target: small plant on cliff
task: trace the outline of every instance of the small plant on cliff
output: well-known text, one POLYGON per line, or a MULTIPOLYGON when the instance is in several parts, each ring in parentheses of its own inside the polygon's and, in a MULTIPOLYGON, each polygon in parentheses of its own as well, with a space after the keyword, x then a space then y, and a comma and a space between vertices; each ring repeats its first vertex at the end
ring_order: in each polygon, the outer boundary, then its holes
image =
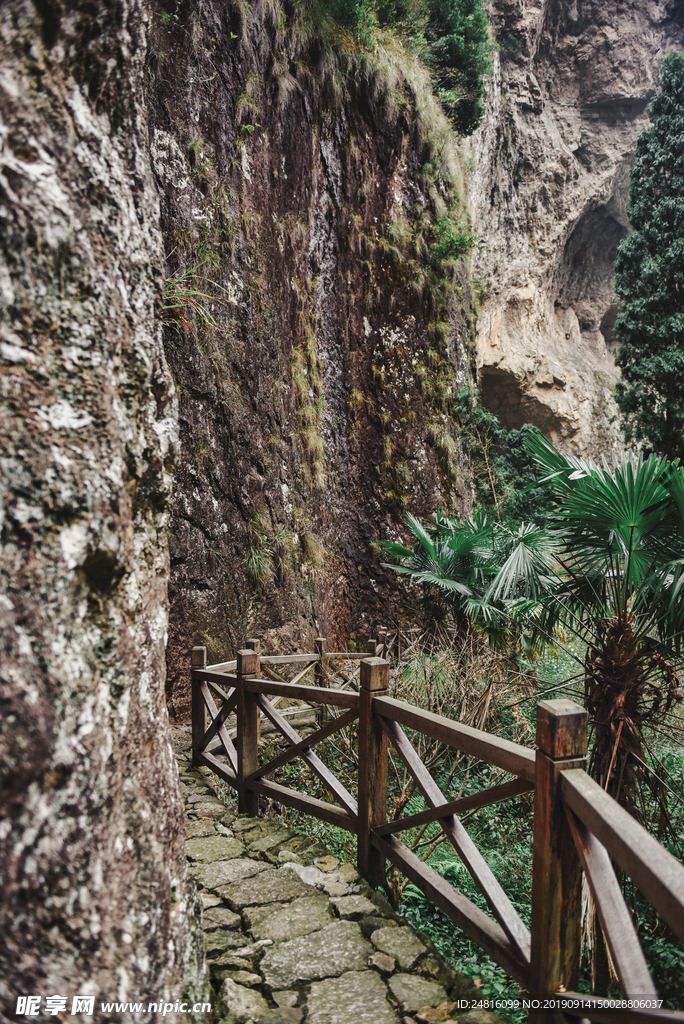
POLYGON ((616 291, 624 303, 615 323, 615 334, 622 345, 615 359, 622 372, 622 381, 617 384, 616 400, 624 418, 627 437, 645 443, 647 448, 673 459, 684 459, 684 156, 681 149, 684 136, 684 55, 672 50, 664 60, 660 76, 660 88, 649 110, 651 123, 638 137, 636 157, 631 173, 628 213, 633 231, 619 246, 616 261, 616 291))
POLYGON ((192 326, 187 319, 187 315, 195 314, 204 325, 215 327, 217 322, 203 300, 213 301, 213 297, 196 286, 205 279, 196 272, 208 261, 204 260, 185 271, 179 271, 169 276, 165 283, 163 291, 162 322, 169 324, 180 321, 188 330, 192 331, 192 326))
POLYGON ((461 221, 454 221, 453 217, 447 215, 435 222, 433 229, 435 240, 430 247, 430 256, 437 262, 443 262, 458 259, 463 256, 478 243, 478 237, 467 229, 461 221))

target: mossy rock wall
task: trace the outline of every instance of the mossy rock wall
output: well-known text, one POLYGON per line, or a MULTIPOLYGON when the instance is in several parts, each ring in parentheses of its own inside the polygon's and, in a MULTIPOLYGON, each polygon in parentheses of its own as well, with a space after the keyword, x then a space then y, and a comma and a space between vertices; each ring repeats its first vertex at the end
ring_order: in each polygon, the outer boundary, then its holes
POLYGON ((450 394, 470 377, 470 342, 474 321, 465 263, 434 256, 437 225, 466 223, 455 141, 418 64, 389 36, 372 52, 306 18, 300 6, 208 2, 155 10, 148 63, 151 147, 161 200, 169 273, 179 278, 189 268, 202 310, 169 310, 165 347, 179 393, 182 452, 171 516, 171 625, 169 685, 174 711, 187 712, 188 651, 195 644, 206 644, 211 661, 229 656, 250 635, 260 636, 271 651, 306 644, 321 633, 340 643, 396 616, 401 594, 379 565, 372 546, 378 537, 398 536, 406 508, 422 515, 439 506, 462 511, 469 505, 450 416, 450 394))

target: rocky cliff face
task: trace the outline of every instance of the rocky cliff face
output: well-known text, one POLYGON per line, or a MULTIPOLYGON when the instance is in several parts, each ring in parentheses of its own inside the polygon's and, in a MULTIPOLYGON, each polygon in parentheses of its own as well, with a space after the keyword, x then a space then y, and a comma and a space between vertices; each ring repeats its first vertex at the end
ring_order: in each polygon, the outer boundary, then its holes
POLYGON ((500 50, 492 77, 486 120, 469 146, 475 169, 469 186, 477 230, 484 242, 474 270, 482 278, 484 295, 478 333, 478 366, 484 402, 510 427, 533 421, 565 449, 591 454, 611 446, 619 437, 612 391, 617 374, 610 351, 615 313, 612 266, 616 244, 629 231, 626 210, 630 166, 637 134, 647 120, 646 107, 655 90, 658 68, 670 45, 684 45, 684 6, 680 0, 595 2, 591 0, 494 0, 490 16, 500 50))
POLYGON ((17 1, 3 4, 0 33, 0 483, 2 652, 0 666, 0 1009, 14 1018, 17 995, 64 996, 88 993, 104 999, 175 998, 201 990, 202 953, 194 949, 193 913, 184 884, 182 805, 164 701, 164 647, 167 628, 165 511, 176 444, 176 408, 153 311, 163 265, 157 196, 149 167, 141 85, 147 16, 140 2, 62 4, 17 1))
POLYGON ((365 55, 343 34, 327 38, 295 5, 206 3, 157 9, 149 61, 152 157, 161 197, 171 296, 178 281, 177 310, 169 310, 165 344, 180 396, 181 453, 171 525, 171 597, 170 691, 178 714, 187 709, 188 654, 192 644, 207 644, 210 659, 221 660, 255 634, 271 649, 311 643, 319 633, 337 642, 387 619, 397 586, 380 587, 384 573, 374 558, 373 541, 397 529, 405 508, 425 515, 440 505, 461 510, 469 506, 449 411, 449 394, 470 376, 468 348, 473 336, 467 281, 460 263, 437 264, 428 251, 436 223, 457 201, 458 163, 441 113, 422 74, 392 41, 365 55), (179 291, 190 282, 203 294, 195 310, 179 291))

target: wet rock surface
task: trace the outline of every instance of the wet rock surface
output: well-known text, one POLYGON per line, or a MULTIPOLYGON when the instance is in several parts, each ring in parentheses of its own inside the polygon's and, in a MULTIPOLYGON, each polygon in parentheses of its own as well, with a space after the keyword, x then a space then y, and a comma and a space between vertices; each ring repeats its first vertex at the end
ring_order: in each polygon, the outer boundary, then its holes
POLYGON ((223 801, 233 799, 208 769, 191 766, 187 733, 175 733, 180 773, 190 826, 197 830, 197 807, 222 805, 224 814, 207 816, 202 834, 186 840, 189 856, 219 854, 224 839, 231 859, 189 863, 205 908, 203 918, 205 949, 214 991, 215 1021, 228 1024, 401 1024, 405 1019, 451 1021, 456 1014, 455 1000, 477 992, 469 979, 455 974, 400 916, 395 915, 383 895, 374 891, 360 878, 354 866, 331 856, 321 845, 288 828, 278 820, 237 816, 223 801), (234 844, 241 845, 241 855, 234 856, 234 844), (230 831, 231 837, 221 836, 220 828, 230 831))

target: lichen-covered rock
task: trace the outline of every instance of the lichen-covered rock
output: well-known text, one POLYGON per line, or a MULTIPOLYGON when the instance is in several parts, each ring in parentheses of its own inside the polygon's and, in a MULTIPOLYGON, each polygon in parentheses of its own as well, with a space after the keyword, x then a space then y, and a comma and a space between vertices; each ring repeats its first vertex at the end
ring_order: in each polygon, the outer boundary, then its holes
POLYGON ((223 890, 238 880, 247 879, 267 869, 265 865, 245 857, 238 857, 227 861, 219 861, 207 864, 192 864, 192 874, 202 888, 210 890, 223 897, 223 890))
MULTIPOLYGON (((215 889, 232 909, 237 911, 254 904, 258 905, 289 901, 299 897, 312 896, 311 887, 306 885, 295 875, 283 870, 265 869, 255 877, 239 876, 244 880, 215 889)), ((255 862, 260 867, 264 866, 259 862, 255 862)))
POLYGON ((252 989, 238 984, 231 979, 226 979, 222 984, 219 996, 219 1013, 231 1015, 236 1024, 241 1024, 250 1019, 256 1024, 269 1013, 269 1005, 263 997, 252 989))
POLYGON ((383 927, 372 933, 371 941, 376 948, 397 960, 402 970, 406 971, 412 968, 419 957, 427 952, 425 945, 416 936, 412 929, 405 927, 401 928, 391 927, 383 927))
POLYGON ((357 920, 364 916, 374 914, 375 908, 373 904, 364 896, 360 895, 351 895, 333 899, 334 904, 340 917, 346 919, 357 920))
POLYGON ((164 699, 168 558, 165 512, 176 454, 177 410, 154 309, 161 293, 164 260, 156 192, 149 164, 142 80, 149 12, 142 0, 77 0, 67 5, 7 0, 0 19, 0 536, 0 861, 1 887, 0 1013, 14 1015, 17 995, 92 994, 121 1001, 152 998, 174 1001, 186 990, 200 997, 203 955, 194 938, 195 910, 185 879, 181 796, 164 699))
POLYGON ((214 905, 204 911, 203 918, 203 929, 205 933, 221 929, 227 929, 231 930, 240 928, 241 924, 241 917, 227 908, 214 905))
POLYGON ((203 863, 211 863, 240 857, 244 852, 244 845, 236 839, 229 838, 219 835, 203 838, 196 838, 188 839, 186 843, 186 854, 191 861, 203 863))

